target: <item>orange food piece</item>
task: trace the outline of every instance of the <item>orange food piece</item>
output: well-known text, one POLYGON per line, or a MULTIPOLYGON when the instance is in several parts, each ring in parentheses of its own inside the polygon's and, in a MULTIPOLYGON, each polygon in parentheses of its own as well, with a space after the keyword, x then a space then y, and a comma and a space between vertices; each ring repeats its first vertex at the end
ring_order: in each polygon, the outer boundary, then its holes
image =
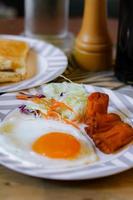
POLYGON ((16 98, 20 100, 28 100, 30 98, 28 96, 19 94, 15 96, 17 97, 16 98))
POLYGON ((54 111, 48 111, 47 113, 47 117, 50 118, 57 120, 61 120, 61 118, 60 114, 54 111))
POLYGON ((120 121, 121 123, 121 119, 120 116, 114 113, 111 113, 107 114, 101 114, 103 115, 97 114, 97 132, 101 132, 106 131, 111 128, 115 125, 119 123, 120 121))
POLYGON ((92 136, 94 137, 92 137, 94 141, 96 146, 103 152, 108 154, 113 153, 118 150, 122 147, 129 143, 133 140, 133 128, 129 125, 125 123, 122 122, 115 125, 110 129, 108 131, 102 132, 97 133, 92 136))
POLYGON ((87 134, 91 136, 95 133, 108 131, 110 129, 115 125, 120 122, 121 122, 121 118, 116 114, 112 113, 106 114, 101 114, 97 113, 95 116, 91 116, 89 117, 87 122, 85 123, 89 126, 86 127, 86 132, 89 133, 87 134))
POLYGON ((85 121, 87 121, 90 116, 94 116, 98 113, 105 114, 107 114, 108 105, 109 101, 109 96, 106 94, 98 92, 94 92, 96 93, 92 93, 88 98, 88 99, 85 115, 85 121))
POLYGON ((85 114, 84 122, 88 125, 86 129, 87 134, 92 138, 96 146, 103 152, 109 154, 109 153, 113 153, 125 145, 129 143, 133 140, 133 128, 129 125, 123 122, 119 116, 119 115, 112 113, 107 114, 109 99, 108 95, 102 93, 96 92, 91 94, 88 98, 87 106, 85 114))

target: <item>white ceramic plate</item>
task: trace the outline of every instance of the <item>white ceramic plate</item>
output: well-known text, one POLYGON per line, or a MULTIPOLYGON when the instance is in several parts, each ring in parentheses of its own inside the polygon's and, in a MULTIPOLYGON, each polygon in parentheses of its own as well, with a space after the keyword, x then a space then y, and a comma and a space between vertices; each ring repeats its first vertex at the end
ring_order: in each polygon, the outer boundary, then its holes
POLYGON ((28 43, 30 47, 30 52, 27 63, 28 67, 28 76, 26 80, 11 84, 12 83, 9 83, 5 85, 0 84, 0 93, 5 92, 17 91, 20 90, 27 89, 38 86, 53 80, 63 73, 65 70, 67 66, 67 58, 63 52, 59 49, 50 44, 40 40, 28 38, 20 36, 2 35, 0 35, 0 39, 11 39, 24 41, 28 43))
MULTIPOLYGON (((124 171, 133 167, 133 145, 130 145, 119 152, 115 154, 111 155, 106 155, 97 150, 100 160, 92 164, 83 164, 69 167, 61 168, 60 167, 55 169, 45 165, 44 164, 40 165, 36 164, 36 162, 30 162, 28 158, 24 160, 22 157, 11 153, 12 152, 7 150, 0 146, 0 163, 5 166, 13 170, 29 175, 37 177, 52 179, 61 180, 76 180, 91 179, 103 177, 115 174, 124 171)), ((129 97, 104 88, 100 88, 92 86, 85 86, 87 93, 91 93, 95 91, 104 92, 108 94, 110 98, 110 102, 109 109, 110 112, 114 112, 120 114, 123 119, 128 122, 132 124, 133 116, 133 99, 129 97)), ((25 102, 16 99, 16 93, 8 93, 0 96, 0 117, 2 121, 6 116, 10 115, 9 113, 17 106, 25 102)), ((37 93, 45 89, 45 85, 40 87, 33 91, 35 92, 37 93)), ((33 90, 30 91, 32 94, 33 90)))

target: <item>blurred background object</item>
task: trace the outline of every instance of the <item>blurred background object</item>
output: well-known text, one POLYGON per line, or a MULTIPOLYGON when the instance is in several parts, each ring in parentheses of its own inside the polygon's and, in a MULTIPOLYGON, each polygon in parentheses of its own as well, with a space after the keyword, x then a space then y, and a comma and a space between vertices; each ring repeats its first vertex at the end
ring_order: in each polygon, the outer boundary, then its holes
POLYGON ((23 16, 24 14, 24 1, 22 0, 21 1, 17 0, 0 0, 0 18, 14 18, 18 16, 23 16))
POLYGON ((108 17, 111 18, 118 18, 119 6, 119 4, 120 0, 107 0, 108 4, 107 2, 107 7, 108 17))
MULTIPOLYGON (((18 17, 24 16, 24 0, 0 0, 0 17, 2 14, 2 17, 15 17, 20 16, 18 17)), ((84 2, 84 0, 71 0, 70 3, 70 15, 71 17, 78 16, 82 16, 83 12, 84 2)), ((119 0, 107 0, 108 13, 108 17, 111 18, 117 18, 118 16, 118 14, 119 0)))
POLYGON ((0 0, 0 18, 15 18, 17 14, 17 10, 12 6, 8 6, 2 2, 0 0))
POLYGON ((29 0, 25 0, 25 35, 28 36, 32 37, 33 36, 43 38, 44 36, 50 38, 54 39, 61 38, 65 38, 68 33, 68 28, 69 8, 69 0, 54 0, 54 7, 53 4, 53 0, 29 0))
POLYGON ((120 5, 119 24, 118 33, 117 50, 116 63, 115 70, 115 74, 117 78, 121 81, 125 82, 125 83, 133 85, 133 0, 120 0, 120 5))
POLYGON ((112 66, 112 42, 109 35, 107 26, 106 5, 106 0, 85 0, 84 11, 81 28, 76 38, 73 52, 73 56, 74 60, 78 66, 86 70, 94 72, 99 71, 107 70, 111 68, 112 66))
POLYGON ((69 12, 69 0, 54 0, 54 6, 53 4, 53 0, 25 0, 25 18, 24 35, 30 37, 38 38, 44 40, 45 40, 59 47, 66 52, 71 51, 71 49, 73 45, 73 36, 72 34, 68 32, 69 12))

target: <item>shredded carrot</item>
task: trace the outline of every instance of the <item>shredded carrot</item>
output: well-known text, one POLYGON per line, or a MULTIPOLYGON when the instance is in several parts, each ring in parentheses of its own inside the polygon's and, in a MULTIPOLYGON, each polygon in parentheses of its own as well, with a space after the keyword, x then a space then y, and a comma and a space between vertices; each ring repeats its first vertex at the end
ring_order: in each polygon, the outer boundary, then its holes
POLYGON ((45 98, 41 99, 36 96, 32 97, 31 97, 27 95, 20 94, 15 97, 18 99, 25 100, 29 100, 37 104, 43 104, 41 105, 45 104, 43 105, 48 108, 47 114, 44 113, 40 111, 42 117, 47 119, 50 118, 61 120, 62 120, 66 123, 71 125, 74 126, 74 127, 79 129, 79 127, 74 123, 80 120, 81 116, 76 113, 71 107, 62 102, 60 102, 54 99, 47 99, 45 98), (75 119, 71 120, 66 119, 62 118, 58 111, 56 110, 59 108, 63 108, 67 109, 72 112, 75 113, 76 116, 75 119))
POLYGON ((48 100, 44 99, 40 99, 37 97, 33 97, 35 98, 30 99, 31 101, 37 104, 41 104, 46 106, 44 107, 49 107, 50 102, 48 100))
POLYGON ((65 123, 69 124, 73 126, 78 129, 79 129, 78 125, 77 125, 71 121, 67 119, 63 119, 65 123))
POLYGON ((39 104, 40 103, 40 99, 38 97, 34 97, 30 100, 33 102, 39 104))
POLYGON ((75 118, 75 122, 78 118, 79 120, 79 115, 69 106, 62 102, 54 101, 53 100, 53 105, 49 108, 52 110, 57 110, 57 108, 62 108, 60 107, 65 108, 69 110, 74 113, 76 113, 74 114, 78 117, 75 118))
POLYGON ((57 102, 54 102, 51 108, 51 109, 55 109, 59 107, 63 107, 66 108, 72 112, 74 112, 72 108, 65 104, 66 103, 55 101, 57 102))
POLYGON ((61 118, 60 114, 54 111, 48 111, 47 113, 47 117, 48 117, 61 120, 61 118))
POLYGON ((47 115, 44 113, 40 111, 41 115, 42 118, 46 118, 47 120, 47 115))
POLYGON ((28 96, 19 94, 15 96, 17 97, 16 98, 20 100, 28 100, 30 98, 28 96))

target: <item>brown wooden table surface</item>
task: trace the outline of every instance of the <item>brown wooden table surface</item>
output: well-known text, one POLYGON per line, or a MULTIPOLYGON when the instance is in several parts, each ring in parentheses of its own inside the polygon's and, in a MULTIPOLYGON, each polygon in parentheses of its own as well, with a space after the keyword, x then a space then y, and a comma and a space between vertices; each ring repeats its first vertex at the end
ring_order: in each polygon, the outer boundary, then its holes
MULTIPOLYGON (((23 33, 24 29, 24 20, 21 18, 17 19, 12 19, 8 20, 6 19, 0 20, 0 34, 19 34, 23 33)), ((117 34, 117 30, 118 22, 115 20, 111 19, 109 20, 108 21, 108 28, 113 42, 116 43, 117 34)), ((82 22, 81 18, 74 18, 70 19, 69 23, 69 27, 70 31, 74 33, 75 34, 77 34, 80 29, 81 23, 82 22)))
MULTIPOLYGON (((95 180, 81 181, 73 182, 57 181, 53 181, 41 179, 34 178, 17 173, 10 170, 6 168, 1 166, 0 169, 0 200, 61 200, 103 200, 133 200, 133 171, 132 169, 122 173, 108 177, 95 180)), ((23 19, 16 19, 14 20, 0 20, 0 34, 19 34, 23 32, 23 19)), ((114 43, 116 43, 117 31, 117 21, 109 20, 108 22, 110 34, 112 39, 114 43)), ((70 20, 70 30, 76 34, 80 28, 81 20, 77 18, 70 20)))

